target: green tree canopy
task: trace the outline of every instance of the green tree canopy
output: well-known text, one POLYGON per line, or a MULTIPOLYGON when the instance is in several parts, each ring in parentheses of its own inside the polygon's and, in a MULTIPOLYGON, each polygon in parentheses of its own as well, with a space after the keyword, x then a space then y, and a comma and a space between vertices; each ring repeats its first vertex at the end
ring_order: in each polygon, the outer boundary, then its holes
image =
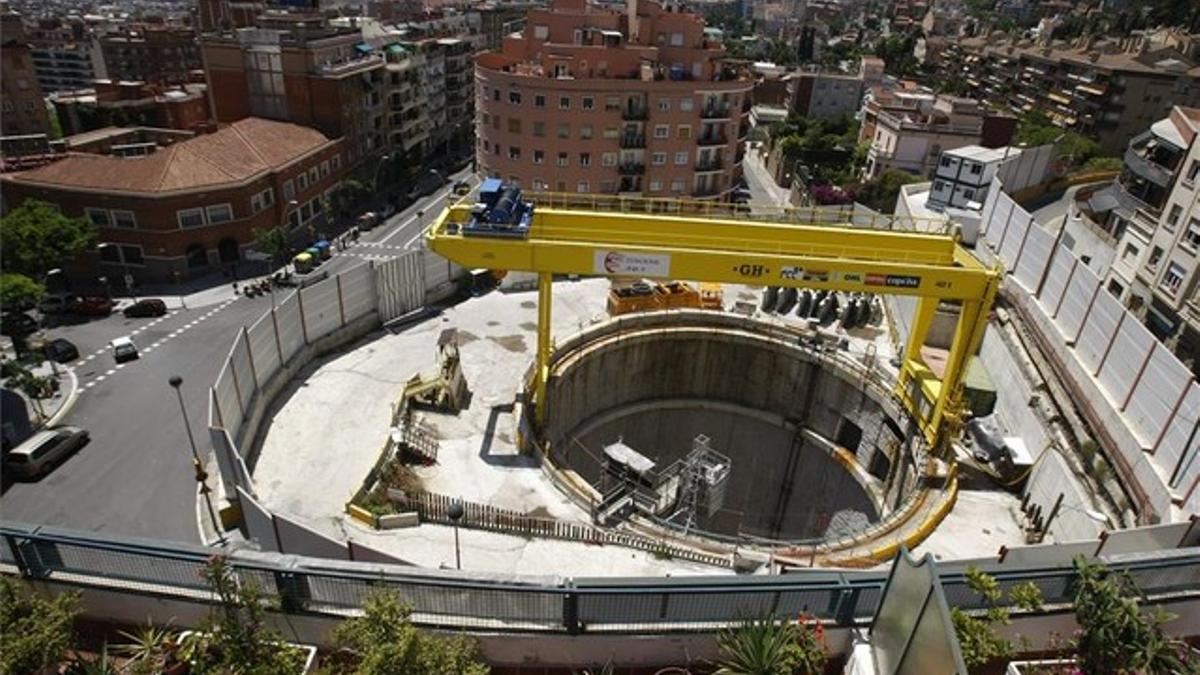
POLYGON ((1058 144, 1059 155, 1070 156, 1075 166, 1081 166, 1100 153, 1099 144, 1094 140, 1076 132, 1065 130, 1053 124, 1042 111, 1033 111, 1022 118, 1016 133, 1016 140, 1031 147, 1049 144, 1058 144))
POLYGON ((261 253, 270 255, 273 264, 278 262, 288 250, 288 243, 287 236, 283 228, 278 226, 270 228, 257 228, 253 230, 253 248, 261 253))
POLYGON ((11 307, 38 303, 44 294, 44 287, 39 283, 22 274, 14 273, 5 273, 0 276, 0 305, 6 309, 11 307))
POLYGON ((48 271, 62 264, 93 245, 96 233, 92 225, 84 218, 73 218, 65 216, 49 203, 36 200, 27 200, 0 219, 0 248, 3 252, 6 271, 19 273, 35 279, 42 277, 48 271))
POLYGON ((890 169, 885 171, 877 178, 862 184, 855 192, 856 196, 856 201, 882 213, 892 213, 899 193, 902 186, 923 180, 918 176, 898 169, 890 169))

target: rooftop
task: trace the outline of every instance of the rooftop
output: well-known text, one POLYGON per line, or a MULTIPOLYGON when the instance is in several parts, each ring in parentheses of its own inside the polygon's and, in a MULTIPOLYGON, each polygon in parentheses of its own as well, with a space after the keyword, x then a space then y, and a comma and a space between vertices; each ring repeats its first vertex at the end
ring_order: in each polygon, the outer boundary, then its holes
POLYGON ((31 170, 6 176, 6 180, 22 183, 68 188, 141 193, 165 193, 241 182, 271 169, 280 167, 327 144, 330 140, 318 131, 298 125, 256 118, 247 118, 236 122, 212 134, 198 136, 138 157, 119 157, 77 153, 51 164, 31 170))

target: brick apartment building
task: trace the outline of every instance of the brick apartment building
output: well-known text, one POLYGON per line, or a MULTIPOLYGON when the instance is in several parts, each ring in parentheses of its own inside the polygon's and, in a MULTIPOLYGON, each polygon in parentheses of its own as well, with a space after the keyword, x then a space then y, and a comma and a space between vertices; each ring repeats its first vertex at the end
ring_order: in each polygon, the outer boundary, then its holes
POLYGON ((137 81, 161 84, 178 84, 191 81, 193 72, 203 69, 195 31, 189 26, 162 24, 135 24, 123 27, 120 31, 104 35, 99 40, 108 79, 116 81, 137 81))
POLYGON ((1130 140, 1155 121, 1167 115, 1173 105, 1200 106, 1200 37, 1169 30, 1126 38, 1098 40, 1089 36, 1068 42, 1047 37, 1038 42, 1006 36, 971 37, 951 42, 941 51, 937 62, 942 78, 965 81, 970 95, 990 104, 1002 106, 1021 116, 1036 109, 1045 113, 1057 125, 1097 139, 1104 154, 1120 154, 1130 140))
POLYGON ((18 13, 5 11, 0 16, 0 83, 0 135, 7 136, 50 133, 50 126, 42 92, 21 18, 18 13))
POLYGON ((83 18, 75 16, 64 19, 41 19, 36 25, 27 28, 33 58, 43 92, 71 91, 90 87, 93 80, 108 77, 99 41, 92 28, 83 18))
POLYGON ((188 84, 169 87, 139 82, 96 80, 89 89, 51 94, 49 98, 64 134, 69 136, 109 126, 142 126, 199 131, 213 126, 206 84, 188 84))
POLYGON ((236 264, 242 259, 242 250, 252 243, 254 230, 286 224, 290 231, 322 222, 322 198, 328 196, 346 172, 345 152, 340 139, 330 139, 312 128, 248 117, 212 133, 162 146, 152 142, 137 149, 148 154, 125 156, 76 153, 36 169, 0 176, 6 206, 13 209, 26 199, 37 199, 57 205, 66 215, 87 217, 96 227, 98 242, 112 244, 77 260, 69 272, 85 277, 130 272, 139 282, 172 281, 236 264))
POLYGON ((599 8, 578 0, 555 0, 550 8, 530 10, 523 34, 506 38, 501 51, 481 53, 476 59, 477 165, 486 174, 512 180, 536 190, 667 196, 722 197, 735 187, 742 175, 742 142, 749 130, 752 82, 748 73, 724 61, 724 46, 706 37, 702 18, 692 14, 669 11, 651 0, 631 0, 623 12, 599 8))

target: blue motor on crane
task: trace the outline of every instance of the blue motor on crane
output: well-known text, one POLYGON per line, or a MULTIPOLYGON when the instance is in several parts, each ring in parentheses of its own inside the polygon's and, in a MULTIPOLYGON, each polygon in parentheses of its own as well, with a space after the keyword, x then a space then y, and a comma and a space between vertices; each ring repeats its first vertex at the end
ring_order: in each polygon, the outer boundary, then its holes
POLYGON ((522 192, 518 186, 504 184, 500 179, 492 178, 482 182, 479 192, 479 201, 472 207, 470 220, 463 228, 463 235, 506 237, 522 237, 527 236, 533 213, 533 204, 522 200, 522 192))

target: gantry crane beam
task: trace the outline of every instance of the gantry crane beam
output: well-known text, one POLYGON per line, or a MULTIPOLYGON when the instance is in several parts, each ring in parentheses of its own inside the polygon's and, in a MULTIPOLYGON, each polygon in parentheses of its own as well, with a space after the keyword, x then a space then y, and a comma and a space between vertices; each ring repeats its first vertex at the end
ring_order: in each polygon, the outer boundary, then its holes
POLYGON ((539 279, 538 350, 533 389, 538 424, 544 419, 546 383, 551 353, 550 335, 551 281, 554 274, 569 274, 692 280, 915 296, 919 305, 905 346, 896 394, 917 420, 929 443, 938 444, 958 428, 961 402, 961 382, 966 359, 977 350, 998 285, 998 271, 982 264, 960 245, 955 235, 706 218, 701 216, 600 212, 574 208, 535 208, 526 230, 473 229, 471 207, 459 204, 444 211, 426 233, 428 248, 466 267, 535 272, 539 279), (955 301, 960 307, 957 327, 941 379, 924 363, 920 351, 940 301, 955 301))

